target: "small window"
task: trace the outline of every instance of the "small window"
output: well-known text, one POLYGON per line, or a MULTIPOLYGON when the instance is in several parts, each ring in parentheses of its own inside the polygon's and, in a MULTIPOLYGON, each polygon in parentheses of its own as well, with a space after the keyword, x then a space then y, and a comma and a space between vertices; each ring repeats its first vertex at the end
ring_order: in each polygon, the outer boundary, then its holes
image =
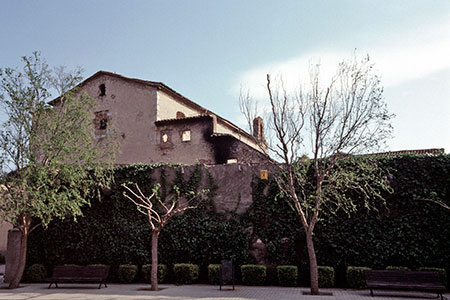
POLYGON ((105 130, 107 129, 108 121, 105 117, 104 119, 101 119, 99 123, 99 129, 101 130, 105 130))
POLYGON ((100 84, 99 87, 99 96, 105 96, 106 94, 106 88, 105 84, 100 84))
POLYGON ((167 133, 163 133, 161 136, 161 142, 163 143, 167 143, 168 141, 168 135, 167 133))
POLYGON ((185 118, 185 114, 183 112, 179 111, 177 111, 176 116, 177 119, 184 118, 185 118))
POLYGON ((95 130, 100 131, 96 133, 98 134, 104 134, 104 132, 108 127, 111 121, 111 116, 108 110, 103 110, 105 111, 101 111, 95 112, 95 117, 93 121, 95 130))
POLYGON ((189 130, 184 130, 182 133, 182 141, 185 142, 191 141, 191 131, 189 130))
POLYGON ((227 164, 234 164, 238 162, 238 160, 234 158, 230 158, 232 159, 227 159, 227 164))

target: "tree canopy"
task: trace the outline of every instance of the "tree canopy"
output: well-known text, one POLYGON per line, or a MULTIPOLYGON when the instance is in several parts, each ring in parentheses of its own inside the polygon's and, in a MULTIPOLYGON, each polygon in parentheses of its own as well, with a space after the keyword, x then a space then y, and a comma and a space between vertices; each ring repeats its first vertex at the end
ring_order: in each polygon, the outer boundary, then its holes
POLYGON ((76 88, 81 79, 81 69, 68 71, 63 67, 51 69, 37 51, 30 56, 22 57, 24 65, 23 70, 8 68, 0 69, 0 104, 7 118, 1 125, 0 141, 2 174, 0 193, 0 216, 21 230, 23 235, 20 265, 19 278, 10 279, 10 287, 16 287, 20 281, 25 261, 27 236, 35 227, 41 224, 47 226, 53 218, 77 217, 81 215, 81 207, 89 203, 89 196, 106 185, 110 178, 108 168, 112 164, 116 148, 113 136, 101 140, 95 139, 93 127, 93 111, 96 105, 96 101, 76 88), (47 102, 53 99, 52 92, 60 95, 53 107, 47 102))

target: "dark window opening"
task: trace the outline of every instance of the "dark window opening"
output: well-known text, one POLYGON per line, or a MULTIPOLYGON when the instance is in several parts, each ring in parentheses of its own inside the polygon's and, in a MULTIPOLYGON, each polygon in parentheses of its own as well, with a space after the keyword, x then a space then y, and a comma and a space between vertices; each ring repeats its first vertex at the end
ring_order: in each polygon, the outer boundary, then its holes
POLYGON ((106 119, 101 119, 99 124, 99 128, 100 130, 104 130, 107 129, 108 120, 106 119))
POLYGON ((184 118, 185 118, 185 114, 183 112, 179 111, 177 111, 176 116, 177 119, 184 118))
POLYGON ((105 84, 100 84, 99 87, 100 92, 99 96, 105 96, 106 94, 106 88, 105 84))
POLYGON ((105 111, 101 111, 95 112, 95 118, 93 121, 94 127, 97 132, 95 133, 100 135, 105 134, 105 130, 107 129, 109 124, 111 121, 111 117, 109 112, 107 111, 109 110, 103 110, 105 111))

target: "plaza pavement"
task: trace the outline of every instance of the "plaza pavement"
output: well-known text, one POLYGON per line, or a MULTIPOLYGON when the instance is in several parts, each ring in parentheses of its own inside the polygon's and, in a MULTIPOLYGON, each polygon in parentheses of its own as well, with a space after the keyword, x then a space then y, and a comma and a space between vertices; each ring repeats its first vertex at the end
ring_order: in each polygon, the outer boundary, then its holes
MULTIPOLYGON (((59 288, 47 289, 48 284, 23 284, 20 288, 13 290, 6 289, 6 284, 0 284, 0 300, 20 300, 24 299, 37 300, 82 300, 86 299, 101 300, 127 300, 136 299, 159 300, 189 300, 194 299, 213 300, 303 300, 379 300, 436 299, 436 294, 413 292, 375 291, 375 297, 371 297, 368 290, 325 289, 321 289, 321 292, 331 292, 333 296, 313 296, 303 295, 303 292, 307 292, 309 288, 262 287, 236 286, 236 291, 229 290, 219 291, 217 286, 199 284, 178 286, 174 285, 160 285, 163 290, 156 292, 149 290, 150 285, 140 284, 108 284, 108 288, 97 289, 97 285, 87 284, 61 284, 59 288)), ((450 300, 450 294, 446 294, 446 298, 450 300)))

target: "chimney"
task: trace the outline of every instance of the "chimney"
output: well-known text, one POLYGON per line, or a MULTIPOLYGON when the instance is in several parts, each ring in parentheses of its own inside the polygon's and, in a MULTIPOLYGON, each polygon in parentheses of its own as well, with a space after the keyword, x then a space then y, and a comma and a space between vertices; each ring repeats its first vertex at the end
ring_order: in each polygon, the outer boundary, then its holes
POLYGON ((253 135, 257 140, 258 141, 262 142, 265 141, 264 132, 264 126, 262 118, 258 116, 253 121, 253 135))

